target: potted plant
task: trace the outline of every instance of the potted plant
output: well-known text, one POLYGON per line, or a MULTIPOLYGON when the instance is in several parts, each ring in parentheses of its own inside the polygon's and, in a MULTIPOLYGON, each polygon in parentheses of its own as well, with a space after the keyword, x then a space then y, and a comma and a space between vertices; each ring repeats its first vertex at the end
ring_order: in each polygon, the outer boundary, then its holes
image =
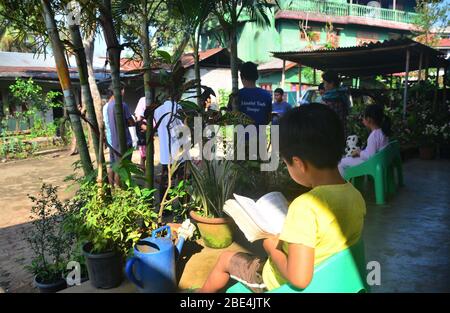
POLYGON ((223 208, 225 201, 231 197, 236 182, 237 172, 233 163, 228 160, 208 160, 204 159, 199 166, 191 162, 188 163, 192 174, 192 189, 191 193, 196 205, 195 209, 190 211, 190 216, 196 223, 204 242, 207 247, 216 248, 224 248, 229 246, 233 241, 232 220, 223 213, 223 208))
POLYGON ((44 183, 38 196, 39 197, 29 196, 33 204, 31 211, 32 225, 31 229, 27 229, 24 233, 25 238, 30 245, 33 255, 31 265, 25 266, 29 271, 34 274, 34 282, 41 292, 45 293, 56 292, 67 287, 65 277, 66 266, 70 256, 72 247, 72 238, 64 231, 63 226, 64 221, 71 212, 69 202, 61 202, 58 198, 57 192, 58 188, 44 183))
POLYGON ((450 122, 447 122, 441 127, 440 132, 441 136, 440 155, 441 158, 448 159, 450 158, 450 122))
POLYGON ((152 208, 154 190, 142 189, 137 186, 122 189, 108 190, 108 185, 103 186, 99 193, 98 186, 88 183, 82 186, 83 191, 79 194, 87 200, 67 224, 67 228, 70 232, 75 233, 82 244, 82 252, 85 258, 89 279, 94 287, 106 289, 117 287, 123 281, 123 268, 125 259, 138 239, 155 227, 155 222, 157 215, 152 208))
POLYGON ((422 160, 431 160, 435 158, 436 154, 437 147, 437 143, 439 138, 439 133, 440 127, 432 122, 426 124, 422 130, 420 130, 419 141, 419 155, 422 160))

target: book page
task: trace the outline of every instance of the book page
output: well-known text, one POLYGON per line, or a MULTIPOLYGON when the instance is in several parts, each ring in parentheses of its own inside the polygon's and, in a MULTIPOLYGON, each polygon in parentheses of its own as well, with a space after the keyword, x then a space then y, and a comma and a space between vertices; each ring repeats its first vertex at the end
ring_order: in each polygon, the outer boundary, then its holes
POLYGON ((276 235, 280 233, 283 226, 285 217, 287 210, 287 201, 280 192, 272 192, 262 197, 255 203, 252 199, 234 194, 235 199, 246 212, 253 220, 264 232, 276 235))
POLYGON ((265 230, 271 233, 276 234, 282 233, 281 232, 288 209, 288 203, 286 199, 281 192, 272 192, 263 196, 256 202, 256 206, 259 210, 263 211, 269 221, 270 229, 265 230))
POLYGON ((234 221, 239 228, 244 234, 246 238, 249 242, 253 242, 259 239, 266 238, 270 235, 266 233, 259 227, 239 204, 236 200, 230 199, 225 202, 224 207, 224 212, 230 216, 234 221))

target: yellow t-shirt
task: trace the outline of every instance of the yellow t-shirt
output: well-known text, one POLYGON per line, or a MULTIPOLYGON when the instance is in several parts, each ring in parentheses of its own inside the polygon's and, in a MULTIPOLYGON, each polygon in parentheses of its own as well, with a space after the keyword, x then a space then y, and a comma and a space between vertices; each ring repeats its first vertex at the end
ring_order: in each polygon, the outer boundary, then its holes
MULTIPOLYGON (((314 264, 316 265, 336 253, 341 251, 357 242, 361 235, 366 211, 365 201, 359 191, 351 183, 319 186, 296 198, 290 205, 282 231, 278 239, 283 240, 282 249, 287 255, 289 243, 302 244, 315 249, 315 257, 314 264)), ((264 282, 269 290, 275 289, 286 282, 276 267, 269 258, 264 265, 262 276, 264 282)))

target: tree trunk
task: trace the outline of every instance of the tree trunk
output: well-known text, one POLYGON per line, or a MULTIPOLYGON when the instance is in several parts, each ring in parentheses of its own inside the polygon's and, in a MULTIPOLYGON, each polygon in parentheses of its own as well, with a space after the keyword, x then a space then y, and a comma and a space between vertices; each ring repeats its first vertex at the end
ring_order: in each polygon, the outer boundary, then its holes
POLYGON ((83 105, 86 109, 89 123, 88 122, 88 127, 90 131, 97 162, 98 164, 101 157, 99 154, 99 127, 97 121, 95 110, 90 88, 88 81, 88 72, 87 65, 86 56, 82 41, 80 30, 78 25, 73 24, 69 26, 70 34, 75 53, 78 70, 81 89, 81 97, 83 105))
POLYGON ((67 62, 65 58, 63 45, 60 39, 56 24, 49 0, 41 0, 41 4, 43 11, 43 16, 46 26, 51 44, 56 64, 58 76, 64 96, 64 100, 72 126, 73 131, 76 137, 79 152, 83 170, 85 176, 87 176, 93 169, 81 122, 78 110, 75 104, 67 62))
POLYGON ((194 69, 196 84, 196 90, 197 104, 198 106, 203 108, 205 104, 201 102, 201 78, 199 61, 199 42, 196 35, 195 34, 192 38, 194 50, 194 69))
MULTIPOLYGON (((142 5, 144 12, 141 24, 141 35, 143 59, 144 71, 144 87, 146 107, 149 108, 152 103, 151 76, 150 42, 148 30, 148 23, 147 18, 148 14, 147 9, 146 0, 142 0, 142 5)), ((154 189, 154 157, 153 114, 153 110, 147 110, 147 114, 145 117, 147 122, 146 139, 146 163, 145 167, 146 187, 150 189, 154 189)))
POLYGON ((95 32, 93 32, 86 36, 83 41, 83 46, 84 46, 87 64, 88 76, 88 80, 94 104, 95 112, 97 117, 97 121, 99 125, 103 125, 102 106, 102 101, 98 86, 96 82, 93 64, 94 46, 95 36, 95 32))
POLYGON ((230 56, 230 60, 232 80, 232 107, 233 111, 239 111, 238 98, 239 83, 238 80, 238 55, 237 44, 236 29, 232 29, 229 33, 230 56))
POLYGON ((120 78, 120 61, 121 47, 118 40, 117 34, 114 27, 111 10, 111 0, 104 0, 103 5, 100 10, 100 18, 104 36, 107 47, 109 64, 110 64, 112 82, 115 104, 115 122, 119 141, 120 153, 121 155, 125 154, 127 149, 125 127, 126 127, 123 113, 121 89, 120 78))

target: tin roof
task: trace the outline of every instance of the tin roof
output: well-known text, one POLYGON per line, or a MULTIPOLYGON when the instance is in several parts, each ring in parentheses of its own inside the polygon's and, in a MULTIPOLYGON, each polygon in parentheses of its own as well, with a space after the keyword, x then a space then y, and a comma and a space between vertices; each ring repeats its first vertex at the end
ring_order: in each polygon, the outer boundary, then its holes
POLYGON ((450 62, 444 59, 445 55, 440 51, 419 43, 410 39, 400 39, 398 40, 388 40, 383 42, 369 43, 361 46, 345 47, 330 49, 305 50, 299 51, 272 52, 274 57, 302 64, 303 65, 322 70, 333 70, 343 75, 354 77, 396 73, 405 71, 406 55, 406 51, 410 49, 410 60, 409 71, 419 70, 420 64, 420 55, 423 54, 422 63, 422 68, 425 68, 425 60, 428 56, 428 63, 429 67, 442 67, 449 66, 450 62))

